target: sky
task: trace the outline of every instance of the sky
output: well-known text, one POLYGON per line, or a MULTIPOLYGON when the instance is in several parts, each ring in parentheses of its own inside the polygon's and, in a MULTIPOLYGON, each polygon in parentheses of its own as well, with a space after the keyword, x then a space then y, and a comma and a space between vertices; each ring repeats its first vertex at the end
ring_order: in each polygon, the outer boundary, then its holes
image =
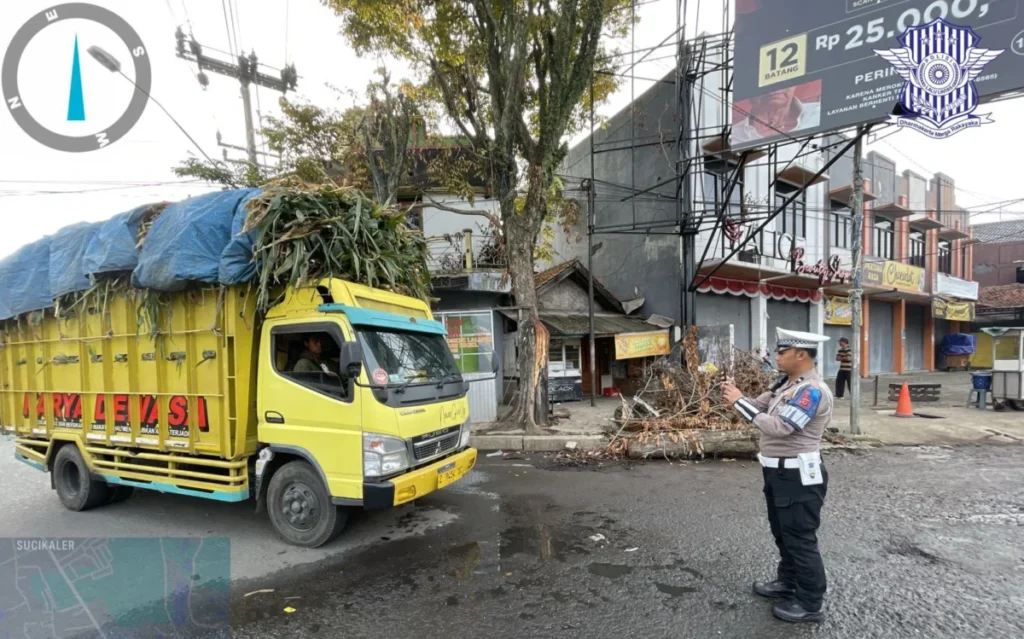
MULTIPOLYGON (((141 37, 152 67, 152 94, 210 157, 222 158, 216 139, 219 130, 225 143, 244 146, 244 118, 237 80, 207 72, 211 81, 205 90, 197 83, 195 66, 176 57, 174 31, 178 25, 209 49, 256 51, 261 62, 275 67, 294 62, 300 75, 298 91, 288 97, 342 110, 353 103, 352 93, 361 94, 382 61, 357 57, 338 33, 340 19, 314 0, 92 0, 122 17, 141 37)), ((0 112, 0 200, 5 223, 0 238, 0 256, 73 222, 102 220, 148 202, 182 199, 218 188, 204 183, 180 181, 170 169, 190 153, 200 154, 162 109, 150 102, 140 120, 125 137, 100 150, 75 154, 48 149, 23 133, 6 110, 0 112)), ((64 20, 45 28, 26 48, 18 74, 21 101, 45 127, 70 135, 89 135, 109 125, 121 114, 134 89, 126 79, 108 71, 86 53, 88 46, 100 46, 121 61, 126 75, 134 77, 132 53, 107 28, 81 20, 64 20), (70 71, 76 36, 78 40, 86 122, 67 122, 70 71)), ((973 207, 1024 196, 1016 148, 1024 144, 1024 98, 987 106, 997 123, 965 132, 949 140, 933 141, 913 132, 902 131, 868 147, 896 161, 899 171, 910 169, 928 176, 940 170, 956 179, 958 205, 973 207)), ((639 0, 637 11, 640 21, 631 37, 608 42, 624 50, 652 47, 673 34, 676 22, 676 0, 639 0)), ((653 84, 644 78, 661 78, 673 68, 672 48, 663 46, 636 67, 634 82, 624 81, 618 93, 600 109, 599 115, 612 115, 653 84)), ((0 27, 0 46, 5 50, 18 28, 30 17, 53 6, 53 0, 26 0, 6 4, 0 27)), ((688 0, 688 34, 722 31, 722 0, 688 0)), ((278 92, 261 88, 253 98, 261 116, 277 115, 278 92)), ((409 72, 390 61, 396 79, 409 72)), ((1024 212, 1023 202, 1006 208, 1009 213, 1024 212)), ((974 221, 995 221, 994 215, 983 215, 974 221)), ((231 149, 230 156, 239 159, 243 154, 231 149)))

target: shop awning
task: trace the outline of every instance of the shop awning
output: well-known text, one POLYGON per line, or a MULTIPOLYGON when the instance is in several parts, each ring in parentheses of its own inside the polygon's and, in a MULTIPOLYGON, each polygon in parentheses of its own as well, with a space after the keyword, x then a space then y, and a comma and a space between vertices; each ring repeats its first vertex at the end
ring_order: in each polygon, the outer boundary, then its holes
POLYGON ((913 215, 913 211, 897 204, 889 204, 877 207, 872 210, 876 218, 881 218, 889 221, 893 221, 913 215))
POLYGON ((820 183, 830 178, 826 173, 815 177, 817 171, 812 171, 798 164, 791 164, 776 174, 777 179, 798 187, 805 187, 820 183))
MULTIPOLYGON (((738 163, 742 157, 742 152, 735 152, 731 150, 729 139, 724 135, 716 135, 702 141, 702 148, 706 154, 714 155, 727 162, 738 163)), ((747 156, 746 163, 748 163, 765 156, 766 152, 760 149, 752 149, 747 151, 747 156)))
POLYGON ((921 231, 926 232, 935 229, 940 229, 943 225, 936 220, 926 217, 922 217, 917 219, 908 220, 910 228, 915 231, 921 231))
POLYGON ((948 241, 952 241, 969 238, 970 236, 962 231, 952 228, 947 228, 938 232, 938 236, 940 240, 948 241))
MULTIPOLYGON (((853 194, 854 190, 852 186, 847 186, 835 189, 828 193, 831 201, 841 204, 846 207, 852 208, 853 194)), ((865 192, 863 195, 863 202, 867 203, 877 199, 875 195, 865 192)))

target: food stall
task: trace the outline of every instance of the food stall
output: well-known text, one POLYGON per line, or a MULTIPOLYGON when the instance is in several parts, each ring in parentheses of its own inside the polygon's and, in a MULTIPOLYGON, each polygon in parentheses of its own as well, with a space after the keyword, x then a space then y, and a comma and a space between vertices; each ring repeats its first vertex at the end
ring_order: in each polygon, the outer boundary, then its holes
POLYGON ((981 329, 992 336, 993 359, 992 380, 992 391, 994 403, 997 409, 1007 406, 1015 410, 1024 410, 1024 327, 1001 328, 988 327, 981 329))
POLYGON ((970 369, 970 356, 974 353, 975 347, 975 339, 973 335, 965 333, 952 333, 944 336, 941 345, 941 352, 943 356, 943 362, 942 367, 947 371, 956 368, 970 369))

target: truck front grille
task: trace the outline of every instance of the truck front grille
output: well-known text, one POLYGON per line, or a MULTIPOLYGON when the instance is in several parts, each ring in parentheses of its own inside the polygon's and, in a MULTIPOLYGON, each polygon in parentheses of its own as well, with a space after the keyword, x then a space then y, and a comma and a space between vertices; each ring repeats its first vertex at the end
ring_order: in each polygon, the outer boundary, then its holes
POLYGON ((455 431, 441 436, 418 443, 414 443, 413 447, 415 460, 420 461, 425 460, 455 449, 458 445, 461 433, 460 429, 456 429, 455 431))

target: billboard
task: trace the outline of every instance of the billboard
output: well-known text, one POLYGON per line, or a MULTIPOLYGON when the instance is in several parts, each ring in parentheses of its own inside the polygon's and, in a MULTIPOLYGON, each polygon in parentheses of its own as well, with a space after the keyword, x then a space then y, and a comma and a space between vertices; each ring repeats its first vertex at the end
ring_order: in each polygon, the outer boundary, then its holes
POLYGON ((976 46, 1005 51, 985 65, 983 73, 974 81, 982 102, 1024 88, 1024 0, 736 0, 732 149, 744 149, 790 137, 801 137, 887 118, 899 101, 904 80, 892 65, 873 51, 901 46, 897 39, 906 29, 942 18, 956 25, 969 26, 980 39, 976 46))

